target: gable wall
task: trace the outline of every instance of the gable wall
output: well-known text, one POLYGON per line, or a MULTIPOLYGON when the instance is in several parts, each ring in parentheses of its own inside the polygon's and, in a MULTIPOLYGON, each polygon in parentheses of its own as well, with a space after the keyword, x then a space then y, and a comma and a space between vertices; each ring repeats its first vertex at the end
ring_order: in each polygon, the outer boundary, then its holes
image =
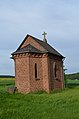
POLYGON ((29 36, 25 41, 23 45, 20 47, 22 48, 28 45, 29 44, 30 44, 41 51, 42 51, 46 50, 38 43, 32 38, 29 36))

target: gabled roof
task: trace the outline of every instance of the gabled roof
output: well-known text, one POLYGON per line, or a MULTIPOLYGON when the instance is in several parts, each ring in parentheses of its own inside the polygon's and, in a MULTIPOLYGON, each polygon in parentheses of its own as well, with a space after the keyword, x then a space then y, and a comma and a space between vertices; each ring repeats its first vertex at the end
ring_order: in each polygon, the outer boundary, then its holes
POLYGON ((65 58, 63 57, 65 56, 63 56, 51 46, 46 42, 40 40, 32 36, 31 37, 37 41, 45 50, 46 48, 46 51, 44 51, 58 56, 65 58))
POLYGON ((31 52, 34 53, 32 52, 36 53, 34 52, 39 53, 50 53, 54 55, 58 56, 62 58, 64 58, 64 56, 63 56, 51 46, 47 43, 36 38, 30 35, 27 35, 21 44, 18 48, 12 55, 15 54, 27 52, 31 52), (45 50, 44 52, 41 51, 34 47, 35 46, 30 45, 30 44, 23 48, 21 48, 21 47, 25 41, 26 41, 28 37, 30 37, 40 44, 45 50))

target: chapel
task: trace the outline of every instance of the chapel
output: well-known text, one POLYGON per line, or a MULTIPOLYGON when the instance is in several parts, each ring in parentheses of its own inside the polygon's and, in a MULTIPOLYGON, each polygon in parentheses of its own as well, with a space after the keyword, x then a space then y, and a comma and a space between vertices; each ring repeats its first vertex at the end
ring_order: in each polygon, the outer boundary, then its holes
POLYGON ((63 64, 64 56, 63 56, 56 50, 50 45, 49 45, 47 40, 46 38, 46 34, 45 32, 43 33, 44 37, 43 40, 41 40, 33 36, 29 35, 26 36, 20 45, 15 52, 12 53, 12 59, 14 59, 15 71, 15 84, 17 88, 18 92, 24 93, 28 93, 38 91, 47 91, 45 92, 49 93, 54 90, 64 89, 64 77, 63 64))

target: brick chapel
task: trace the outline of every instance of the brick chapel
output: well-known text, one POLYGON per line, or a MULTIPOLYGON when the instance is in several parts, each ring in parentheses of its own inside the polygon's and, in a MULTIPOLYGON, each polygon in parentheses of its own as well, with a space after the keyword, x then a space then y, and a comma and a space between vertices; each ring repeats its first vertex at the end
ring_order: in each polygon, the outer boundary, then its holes
POLYGON ((14 59, 15 67, 15 84, 18 90, 18 92, 25 93, 27 93, 37 91, 41 91, 41 90, 45 91, 49 93, 54 90, 61 89, 65 88, 64 87, 64 78, 63 65, 63 61, 64 57, 57 51, 51 46, 47 43, 46 37, 46 33, 44 31, 44 38, 43 40, 39 40, 39 39, 34 37, 30 35, 27 35, 16 51, 12 53, 12 58, 14 59))

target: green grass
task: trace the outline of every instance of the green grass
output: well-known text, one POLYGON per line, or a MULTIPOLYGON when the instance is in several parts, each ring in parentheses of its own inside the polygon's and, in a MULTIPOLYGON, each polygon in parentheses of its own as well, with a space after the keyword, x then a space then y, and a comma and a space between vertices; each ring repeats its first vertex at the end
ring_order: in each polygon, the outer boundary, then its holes
POLYGON ((79 80, 73 80, 67 79, 67 83, 72 83, 70 84, 76 83, 74 84, 79 84, 79 80))
POLYGON ((67 79, 67 87, 72 88, 76 86, 79 86, 79 80, 73 80, 67 79))
MULTIPOLYGON (((10 80, 10 79, 8 80, 3 81, 5 85, 5 88, 3 85, 1 86, 0 87, 1 91, 0 92, 0 119, 79 119, 79 87, 75 87, 71 89, 68 88, 62 91, 55 93, 48 94, 44 93, 22 94, 18 93, 12 94, 8 94, 5 89, 6 88, 11 85, 6 85, 6 83, 9 84, 14 85, 13 80, 14 79, 10 80), (3 89, 1 89, 1 87, 3 87, 3 89)), ((2 81, 2 80, 0 80, 1 83, 2 81)))
POLYGON ((5 92, 9 86, 14 86, 15 85, 14 80, 14 78, 0 78, 0 93, 3 92, 5 92))

